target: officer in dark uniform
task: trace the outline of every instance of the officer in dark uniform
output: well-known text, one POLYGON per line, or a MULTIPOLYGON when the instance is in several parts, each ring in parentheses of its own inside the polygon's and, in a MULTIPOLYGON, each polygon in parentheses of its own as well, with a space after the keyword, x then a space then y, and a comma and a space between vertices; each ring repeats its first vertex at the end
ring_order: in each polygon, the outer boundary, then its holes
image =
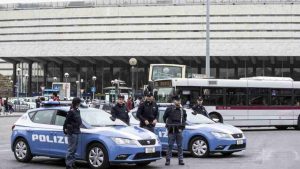
POLYGON ((137 116, 140 121, 140 127, 147 129, 152 132, 154 132, 154 128, 157 122, 158 116, 158 107, 156 103, 153 99, 152 96, 154 96, 150 93, 146 95, 145 100, 144 102, 139 105, 137 112, 137 116))
POLYGON ((199 96, 197 100, 197 104, 195 104, 192 108, 194 112, 193 113, 194 115, 199 114, 201 114, 209 118, 209 117, 208 113, 203 105, 203 97, 199 96))
POLYGON ((119 119, 126 123, 128 126, 129 124, 129 117, 128 112, 129 112, 127 108, 125 103, 124 96, 122 95, 118 95, 118 97, 117 104, 113 107, 112 107, 111 111, 112 117, 110 118, 114 121, 116 120, 114 119, 119 119))
POLYGON ((177 96, 173 97, 173 98, 175 106, 168 107, 163 117, 163 119, 166 124, 166 125, 168 132, 168 146, 165 165, 170 165, 170 160, 172 156, 172 152, 175 140, 178 148, 178 151, 179 165, 184 165, 183 158, 183 151, 182 144, 183 136, 182 134, 185 127, 187 115, 185 110, 182 108, 181 103, 181 99, 177 96))
POLYGON ((75 155, 77 148, 78 143, 79 141, 80 127, 82 123, 79 107, 81 102, 80 98, 74 98, 72 102, 72 105, 68 113, 67 114, 66 119, 63 126, 63 132, 67 135, 68 141, 68 150, 66 156, 66 168, 68 169, 72 169, 77 168, 75 165, 75 159, 76 161, 75 155))

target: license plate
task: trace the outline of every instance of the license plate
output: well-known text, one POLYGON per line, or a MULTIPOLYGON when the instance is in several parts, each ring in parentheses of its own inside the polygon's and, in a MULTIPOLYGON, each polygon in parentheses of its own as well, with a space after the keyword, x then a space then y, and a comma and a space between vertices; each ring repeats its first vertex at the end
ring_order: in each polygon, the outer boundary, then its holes
POLYGON ((155 153, 155 147, 148 147, 146 148, 145 149, 145 153, 155 153))
POLYGON ((237 140, 237 145, 239 145, 243 144, 243 140, 237 140))

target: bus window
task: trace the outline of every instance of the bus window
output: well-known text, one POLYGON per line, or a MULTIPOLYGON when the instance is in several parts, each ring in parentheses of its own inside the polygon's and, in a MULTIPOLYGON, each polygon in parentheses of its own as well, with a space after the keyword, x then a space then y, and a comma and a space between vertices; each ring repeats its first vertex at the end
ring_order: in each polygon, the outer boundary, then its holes
POLYGON ((295 89, 294 92, 294 105, 296 106, 300 106, 300 89, 295 89))
POLYGON ((269 90, 265 88, 250 88, 249 91, 249 105, 251 106, 264 105, 268 105, 268 99, 269 101, 268 96, 269 90))
POLYGON ((292 103, 292 90, 290 89, 271 89, 271 105, 291 105, 292 103))
POLYGON ((234 105, 232 106, 239 105, 248 105, 246 104, 247 102, 246 103, 247 95, 247 89, 245 88, 227 88, 226 91, 226 105, 234 105))
POLYGON ((206 105, 224 105, 224 101, 223 88, 203 88, 202 91, 202 95, 204 96, 204 100, 203 104, 206 105))

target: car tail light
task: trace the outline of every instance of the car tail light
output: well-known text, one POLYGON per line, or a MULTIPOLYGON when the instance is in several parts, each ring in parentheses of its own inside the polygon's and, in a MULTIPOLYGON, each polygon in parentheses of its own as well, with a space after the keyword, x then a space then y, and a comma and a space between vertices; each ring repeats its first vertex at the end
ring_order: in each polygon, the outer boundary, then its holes
POLYGON ((12 127, 12 130, 14 130, 15 126, 14 124, 12 127))

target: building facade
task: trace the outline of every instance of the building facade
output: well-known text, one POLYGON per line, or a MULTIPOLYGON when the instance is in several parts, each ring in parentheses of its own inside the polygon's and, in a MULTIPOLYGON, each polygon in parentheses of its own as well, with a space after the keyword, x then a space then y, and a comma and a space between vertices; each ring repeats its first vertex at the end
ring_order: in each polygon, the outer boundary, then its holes
MULTIPOLYGON (((184 64, 192 68, 193 73, 205 73, 206 35, 206 11, 205 0, 151 0, 147 1, 129 0, 120 1, 106 0, 90 0, 92 1, 51 3, 17 4, 0 4, 0 58, 12 64, 13 70, 12 78, 15 84, 18 78, 23 83, 22 91, 29 95, 36 94, 41 91, 41 85, 49 88, 54 80, 65 81, 64 73, 68 72, 73 96, 78 90, 76 82, 78 80, 87 93, 93 85, 92 76, 97 76, 96 87, 98 93, 103 93, 103 88, 109 86, 112 79, 123 79, 127 84, 131 84, 131 67, 128 62, 131 57, 138 59, 138 64, 134 70, 134 82, 136 90, 147 83, 147 77, 149 64, 154 63, 184 64), (22 72, 17 72, 17 67, 22 67, 22 72)), ((217 78, 235 78, 255 76, 269 76, 290 77, 300 81, 300 2, 295 0, 211 0, 210 34, 211 38, 211 75, 217 78)))

